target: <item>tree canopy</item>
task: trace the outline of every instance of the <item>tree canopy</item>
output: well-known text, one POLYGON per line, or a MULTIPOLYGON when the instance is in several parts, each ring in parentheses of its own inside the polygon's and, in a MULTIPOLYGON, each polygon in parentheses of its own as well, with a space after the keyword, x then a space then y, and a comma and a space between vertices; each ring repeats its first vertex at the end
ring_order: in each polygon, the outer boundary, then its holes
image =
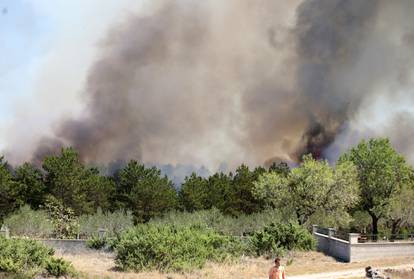
POLYGON ((207 177, 194 173, 187 177, 181 185, 176 185, 156 167, 147 167, 142 163, 134 160, 120 164, 114 173, 104 173, 97 168, 84 163, 74 148, 62 148, 60 153, 45 157, 41 167, 27 162, 13 168, 1 157, 0 162, 0 220, 27 203, 32 209, 47 208, 60 209, 56 212, 69 212, 72 217, 96 212, 99 208, 103 211, 128 210, 132 212, 136 222, 146 222, 171 210, 195 211, 215 208, 224 214, 238 217, 260 212, 269 207, 276 210, 286 220, 296 219, 298 223, 308 225, 316 223, 323 226, 346 227, 377 234, 379 225, 381 232, 399 233, 414 226, 414 171, 401 154, 395 151, 387 139, 372 139, 367 141, 363 140, 359 144, 342 155, 334 167, 323 160, 315 160, 310 155, 304 156, 301 164, 291 168, 284 162, 274 163, 267 169, 261 167, 251 168, 243 163, 230 173, 216 172, 207 177))
POLYGON ((45 171, 45 182, 49 192, 51 194, 66 207, 72 208, 76 214, 90 213, 95 211, 98 206, 106 210, 109 206, 108 199, 114 192, 114 185, 112 181, 100 176, 98 171, 93 168, 86 168, 80 161, 78 153, 72 148, 63 148, 60 155, 53 155, 45 158, 42 166, 45 171))
POLYGON ((154 167, 148 168, 136 161, 131 160, 126 167, 119 172, 119 181, 117 187, 117 195, 119 200, 123 202, 125 208, 131 209, 135 217, 137 222, 144 222, 149 221, 150 218, 157 216, 169 210, 175 209, 178 205, 177 200, 177 194, 173 184, 166 176, 162 177, 160 170, 154 167))
POLYGON ((18 193, 16 192, 16 188, 14 184, 13 177, 7 162, 5 162, 3 157, 0 157, 0 221, 9 213, 18 208, 21 204, 21 202, 18 198, 18 193))
POLYGON ((366 210, 372 219, 372 231, 374 235, 378 234, 378 220, 386 216, 390 209, 391 202, 394 198, 401 190, 404 185, 411 183, 412 179, 413 170, 406 162, 403 156, 394 150, 388 139, 380 138, 378 139, 362 140, 358 145, 342 155, 339 161, 344 162, 348 161, 353 163, 356 167, 358 171, 358 176, 361 192, 361 198, 360 205, 362 209, 366 210))
POLYGON ((289 209, 293 211, 299 223, 304 225, 315 214, 320 213, 319 211, 334 213, 340 211, 343 215, 347 215, 347 209, 358 201, 358 191, 357 172, 355 167, 352 163, 346 162, 339 164, 334 168, 330 167, 327 161, 318 161, 307 155, 300 166, 292 170, 288 176, 275 172, 264 173, 255 184, 253 192, 256 197, 264 199, 272 206, 285 210, 289 209))

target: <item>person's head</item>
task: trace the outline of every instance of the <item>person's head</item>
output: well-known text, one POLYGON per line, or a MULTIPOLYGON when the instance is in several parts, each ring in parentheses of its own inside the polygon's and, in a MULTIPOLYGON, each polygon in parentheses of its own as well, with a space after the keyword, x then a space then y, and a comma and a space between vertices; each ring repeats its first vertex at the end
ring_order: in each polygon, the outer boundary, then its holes
POLYGON ((280 258, 278 257, 276 257, 274 261, 276 267, 279 267, 280 265, 280 258))

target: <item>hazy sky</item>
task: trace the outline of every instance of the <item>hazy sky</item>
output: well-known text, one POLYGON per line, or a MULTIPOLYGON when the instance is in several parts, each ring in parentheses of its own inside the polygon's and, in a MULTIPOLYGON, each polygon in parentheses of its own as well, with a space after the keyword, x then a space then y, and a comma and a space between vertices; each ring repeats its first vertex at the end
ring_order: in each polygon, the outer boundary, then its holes
POLYGON ((93 61, 95 52, 100 40, 111 25, 121 20, 128 13, 138 10, 143 1, 135 0, 69 0, 0 0, 0 51, 1 55, 0 64, 0 149, 4 147, 6 142, 17 140, 22 137, 35 137, 40 135, 39 127, 43 129, 42 133, 48 131, 58 118, 77 113, 81 102, 81 92, 88 67, 93 61), (7 129, 19 129, 18 133, 7 133, 7 129), (54 106, 50 106, 50 100, 54 100, 54 106))
MULTIPOLYGON (((301 0, 257 1, 204 0, 163 1, 177 4, 177 16, 172 12, 169 18, 168 9, 163 9, 146 18, 146 8, 154 6, 155 0, 0 0, 0 153, 12 151, 14 163, 28 160, 40 139, 46 137, 54 138, 57 125, 66 119, 82 119, 88 75, 97 71, 96 63, 99 58, 106 57, 105 39, 112 38, 109 31, 130 21, 120 33, 125 42, 115 36, 114 50, 118 45, 128 48, 127 42, 135 43, 136 53, 146 50, 145 39, 152 46, 171 38, 168 60, 153 61, 155 68, 165 70, 167 74, 156 76, 149 67, 142 70, 139 86, 134 79, 125 94, 140 86, 148 89, 138 93, 136 108, 149 115, 141 126, 154 127, 152 120, 163 115, 155 114, 151 106, 141 105, 141 97, 161 101, 169 113, 159 130, 173 131, 178 143, 169 147, 167 137, 155 129, 136 130, 148 138, 142 141, 143 160, 155 162, 199 164, 213 169, 223 162, 262 164, 266 159, 284 152, 285 145, 277 145, 280 130, 282 135, 291 132, 279 128, 285 126, 300 131, 294 135, 299 141, 304 129, 282 120, 286 113, 281 110, 284 98, 280 103, 278 97, 298 92, 290 87, 293 74, 286 74, 287 78, 280 78, 285 69, 309 66, 309 74, 316 69, 310 60, 301 64, 289 59, 298 54, 289 42, 294 30, 296 10, 301 0), (248 110, 243 112, 236 104, 233 113, 210 115, 217 103, 211 102, 205 85, 217 85, 216 97, 234 96, 242 98, 248 110), (169 107, 179 95, 186 101, 188 96, 180 91, 189 84, 195 95, 203 97, 196 102, 202 109, 204 105, 210 109, 196 110, 199 115, 187 115, 185 106, 180 113, 169 107), (185 134, 189 140, 184 142, 170 120, 170 115, 175 115, 186 124, 189 131, 192 126, 185 120, 214 123, 201 131, 185 134), (188 24, 200 24, 209 40, 203 47, 193 47, 191 28, 188 24), (177 63, 181 48, 185 62, 200 62, 197 68, 184 67, 187 63, 177 63), (265 137, 267 127, 259 125, 258 121, 267 125, 278 121, 282 124, 273 127, 274 132, 265 137), (158 27, 171 33, 159 38, 153 32, 158 27), (145 18, 149 19, 147 29, 143 28, 136 32, 135 24, 146 23, 145 18), (289 86, 280 86, 280 92, 273 92, 280 84, 289 82, 289 86), (244 129, 241 134, 231 131, 233 127, 244 129), (135 21, 129 14, 139 14, 140 20, 135 21), (201 18, 191 18, 195 6, 200 5, 194 14, 201 18), (167 91, 176 92, 169 102, 167 91), (243 122, 238 120, 249 117, 254 120, 243 122), (262 72, 271 74, 271 78, 264 78, 262 72), (207 58, 195 55, 200 50, 207 58), (130 36, 141 36, 136 42, 130 36), (187 15, 189 19, 180 19, 180 15, 187 15), (263 90, 267 82, 270 91, 263 90), (216 73, 215 68, 227 70, 216 73), (183 66, 185 71, 176 73, 183 66), (152 150, 159 151, 155 157, 152 150), (269 12, 265 7, 274 7, 269 12), (246 135, 246 141, 239 140, 246 135)), ((381 6, 370 31, 354 42, 358 47, 358 58, 332 78, 333 90, 339 88, 359 96, 357 105, 353 105, 326 154, 332 161, 344 150, 364 137, 387 136, 414 163, 414 145, 411 140, 414 135, 414 79, 412 47, 414 43, 414 29, 412 17, 414 1, 406 0, 384 1, 371 1, 381 6)), ((307 13, 319 15, 319 10, 327 9, 327 20, 333 15, 322 1, 307 1, 316 7, 307 13)), ((316 38, 313 46, 321 47, 329 46, 335 33, 324 41, 316 38)), ((348 57, 339 55, 332 60, 340 66, 348 57)), ((222 101, 227 109, 236 102, 229 98, 222 101)), ((114 59, 104 59, 108 70, 112 69, 114 59)), ((324 75, 332 75, 331 71, 324 71, 324 75)), ((320 26, 327 25, 324 17, 320 26)), ((304 18, 317 21, 317 17, 304 18)), ((318 104, 319 100, 309 99, 318 104)), ((348 48, 353 50, 353 43, 348 48)), ((288 109, 301 110, 294 107, 288 109)))

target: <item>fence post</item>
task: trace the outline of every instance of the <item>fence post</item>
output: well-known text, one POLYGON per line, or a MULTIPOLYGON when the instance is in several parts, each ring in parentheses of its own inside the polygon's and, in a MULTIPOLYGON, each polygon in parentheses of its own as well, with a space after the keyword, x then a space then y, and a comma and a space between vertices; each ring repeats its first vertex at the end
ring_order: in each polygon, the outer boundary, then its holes
POLYGON ((10 233, 8 227, 4 225, 3 224, 0 230, 0 235, 5 237, 6 238, 10 238, 10 233))
POLYGON ((312 233, 314 236, 316 232, 317 234, 318 226, 318 225, 312 225, 312 233))
POLYGON ((101 237, 101 239, 105 237, 106 230, 103 228, 99 228, 98 231, 98 235, 100 239, 101 237))
POLYGON ((349 233, 349 242, 350 244, 354 244, 358 243, 358 239, 360 235, 359 233, 349 233))
POLYGON ((335 229, 333 228, 328 228, 328 237, 330 238, 334 237, 335 233, 335 229))

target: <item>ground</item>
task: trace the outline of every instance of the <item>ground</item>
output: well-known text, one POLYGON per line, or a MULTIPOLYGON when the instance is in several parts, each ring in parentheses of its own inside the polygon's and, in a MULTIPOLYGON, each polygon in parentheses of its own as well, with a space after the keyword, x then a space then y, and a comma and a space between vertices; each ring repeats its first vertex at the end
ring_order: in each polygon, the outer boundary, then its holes
MULTIPOLYGON (((205 268, 188 274, 171 273, 167 274, 156 272, 128 273, 120 272, 116 271, 115 267, 113 254, 98 252, 86 252, 78 255, 64 254, 56 254, 73 263, 74 267, 88 278, 142 279, 146 278, 163 279, 192 279, 201 278, 214 279, 218 278, 227 279, 234 279, 247 278, 252 279, 267 278, 267 272, 273 261, 262 258, 253 259, 251 258, 242 258, 238 264, 219 264, 213 263, 207 264, 205 268)), ((338 262, 332 258, 317 252, 296 252, 288 255, 283 259, 283 263, 286 267, 288 278, 314 278, 309 274, 322 273, 326 273, 328 279, 343 278, 364 278, 364 268, 369 265, 375 267, 387 267, 400 266, 404 268, 414 267, 414 257, 402 257, 391 259, 384 259, 350 263, 346 263, 338 262), (329 277, 331 272, 343 271, 342 274, 349 274, 347 275, 338 275, 334 278, 329 277)), ((414 278, 413 273, 410 272, 405 274, 401 273, 396 278, 394 274, 392 279, 399 278, 403 279, 414 278)), ((318 275, 316 278, 324 278, 318 275)))

